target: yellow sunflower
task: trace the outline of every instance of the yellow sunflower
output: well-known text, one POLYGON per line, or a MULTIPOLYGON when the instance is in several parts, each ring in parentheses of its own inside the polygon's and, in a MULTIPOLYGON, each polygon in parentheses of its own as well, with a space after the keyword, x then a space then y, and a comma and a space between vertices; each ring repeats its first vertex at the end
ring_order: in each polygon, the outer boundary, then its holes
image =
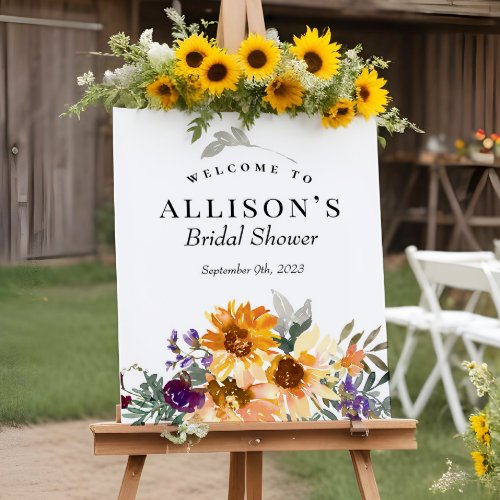
POLYGON ((176 72, 181 76, 187 77, 185 76, 198 72, 205 58, 216 50, 204 36, 196 34, 194 34, 179 42, 175 55, 177 60, 176 67, 176 72))
POLYGON ((469 419, 471 426, 471 428, 475 434, 477 440, 489 447, 491 443, 491 437, 488 423, 483 412, 478 415, 470 415, 469 419))
POLYGON ((158 99, 163 109, 169 109, 177 102, 179 95, 177 91, 171 78, 167 76, 159 76, 156 80, 149 84, 146 88, 148 95, 154 99, 158 99))
POLYGON ((303 98, 304 88, 298 79, 290 72, 275 77, 269 84, 266 89, 266 94, 263 99, 265 101, 269 103, 271 107, 279 113, 282 113, 293 106, 298 106, 302 104, 303 98))
POLYGON ((351 101, 347 99, 340 99, 328 112, 323 115, 322 120, 323 126, 326 128, 330 127, 335 128, 340 126, 345 127, 351 122, 355 114, 355 102, 351 101))
POLYGON ((215 328, 207 331, 201 340, 201 345, 213 353, 213 361, 210 366, 210 372, 220 381, 224 381, 231 373, 239 387, 246 387, 256 379, 265 380, 266 376, 262 367, 263 361, 268 359, 270 355, 275 353, 271 350, 277 346, 276 340, 280 335, 272 331, 273 327, 277 324, 277 318, 262 306, 252 309, 250 303, 242 304, 236 308, 235 301, 230 301, 226 309, 217 306, 216 311, 207 317, 215 328))
POLYGON ((230 55, 222 51, 215 51, 205 58, 200 68, 200 82, 202 89, 207 90, 212 94, 220 95, 225 90, 235 90, 240 76, 240 71, 237 59, 235 55, 230 55))
POLYGON ((276 68, 280 58, 280 52, 278 47, 272 40, 268 40, 257 34, 250 34, 246 40, 242 42, 238 53, 240 62, 246 76, 250 78, 261 79, 270 76, 276 68))
POLYGON ((366 118, 384 112, 389 99, 387 90, 383 88, 387 81, 382 78, 378 78, 378 74, 376 70, 369 70, 365 67, 355 82, 357 111, 366 118))
POLYGON ((488 470, 488 465, 486 455, 480 452, 472 451, 470 454, 474 464, 474 468, 477 476, 482 477, 488 470))
POLYGON ((275 384, 279 391, 281 418, 285 422, 287 418, 286 411, 293 420, 312 417, 312 404, 316 407, 321 404, 321 399, 338 400, 339 396, 326 385, 320 382, 324 379, 332 383, 337 380, 332 376, 333 368, 329 363, 331 356, 336 354, 337 350, 336 342, 328 337, 319 340, 320 334, 318 327, 314 326, 311 330, 302 333, 295 342, 293 353, 275 356, 266 372, 268 382, 275 384))
POLYGON ((300 37, 294 36, 294 46, 290 49, 296 57, 305 61, 309 72, 322 79, 329 79, 337 73, 339 64, 340 55, 339 51, 342 45, 335 43, 330 43, 331 39, 331 34, 329 29, 320 37, 317 28, 311 30, 308 26, 306 33, 300 37))

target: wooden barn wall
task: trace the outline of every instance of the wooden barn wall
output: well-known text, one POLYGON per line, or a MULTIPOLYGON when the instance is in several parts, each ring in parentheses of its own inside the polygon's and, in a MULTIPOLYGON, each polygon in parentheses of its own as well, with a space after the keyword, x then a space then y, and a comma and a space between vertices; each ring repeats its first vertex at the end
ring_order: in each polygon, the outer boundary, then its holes
POLYGON ((95 213, 98 179, 103 186, 102 172, 108 171, 111 160, 111 134, 104 131, 111 129, 109 116, 95 110, 85 113, 80 121, 74 118, 59 118, 59 114, 81 95, 82 89, 76 85, 76 77, 91 68, 98 75, 100 66, 95 56, 90 56, 85 52, 106 49, 104 42, 110 32, 128 29, 128 13, 122 4, 129 2, 65 1, 0 1, 0 12, 7 15, 97 23, 109 19, 104 32, 90 30, 0 22, 0 261, 16 261, 25 259, 87 254, 95 251, 95 213), (18 155, 11 154, 14 146, 18 148, 18 155))

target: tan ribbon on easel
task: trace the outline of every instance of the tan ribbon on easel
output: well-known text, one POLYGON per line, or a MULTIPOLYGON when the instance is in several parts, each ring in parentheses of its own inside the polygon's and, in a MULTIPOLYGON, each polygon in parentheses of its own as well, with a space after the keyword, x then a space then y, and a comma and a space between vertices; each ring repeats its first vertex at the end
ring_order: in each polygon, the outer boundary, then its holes
POLYGON ((217 34, 217 42, 220 47, 225 47, 231 53, 237 52, 241 43, 249 33, 255 33, 265 36, 266 32, 262 4, 262 0, 221 0, 221 4, 217 34))

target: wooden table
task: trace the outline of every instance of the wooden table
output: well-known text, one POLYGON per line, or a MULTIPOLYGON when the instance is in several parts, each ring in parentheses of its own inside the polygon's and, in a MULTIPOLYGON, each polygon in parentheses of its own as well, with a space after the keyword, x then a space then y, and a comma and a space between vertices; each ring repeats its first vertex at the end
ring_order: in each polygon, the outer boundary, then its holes
POLYGON ((500 201, 500 163, 485 164, 467 160, 458 161, 447 158, 437 158, 433 161, 416 161, 409 167, 409 174, 407 182, 402 192, 396 209, 392 215, 390 224, 384 234, 384 251, 388 250, 400 226, 404 222, 422 223, 426 225, 426 250, 436 250, 437 232, 439 225, 450 225, 454 227, 447 245, 447 250, 456 250, 461 235, 465 238, 468 248, 472 250, 481 250, 482 248, 471 228, 484 227, 500 227, 500 215, 476 215, 475 211, 479 201, 487 186, 491 186, 500 201), (450 179, 450 172, 463 167, 470 168, 483 169, 478 182, 468 200, 466 206, 462 206, 457 196, 457 188, 450 179), (418 207, 408 207, 418 182, 422 175, 426 175, 428 196, 426 205, 418 207), (446 213, 439 211, 440 193, 442 191, 449 206, 450 211, 446 213))

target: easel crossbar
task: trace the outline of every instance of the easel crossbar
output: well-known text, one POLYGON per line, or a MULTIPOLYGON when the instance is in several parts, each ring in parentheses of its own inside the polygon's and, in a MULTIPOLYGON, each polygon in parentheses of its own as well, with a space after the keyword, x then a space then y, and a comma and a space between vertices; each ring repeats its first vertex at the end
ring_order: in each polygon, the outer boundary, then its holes
MULTIPOLYGON (((293 422, 238 424, 219 423, 210 425, 210 430, 207 436, 198 443, 190 448, 189 453, 222 452, 284 451, 340 450, 393 450, 416 449, 416 420, 406 419, 393 419, 389 420, 374 420, 362 422, 364 429, 369 431, 366 436, 351 433, 351 423, 347 421, 317 422, 293 422)), ((116 423, 102 423, 92 425, 91 429, 94 434, 94 455, 139 455, 177 453, 184 453, 188 451, 186 445, 174 445, 159 435, 165 430, 175 431, 176 427, 167 425, 156 425, 134 426, 116 423)))

